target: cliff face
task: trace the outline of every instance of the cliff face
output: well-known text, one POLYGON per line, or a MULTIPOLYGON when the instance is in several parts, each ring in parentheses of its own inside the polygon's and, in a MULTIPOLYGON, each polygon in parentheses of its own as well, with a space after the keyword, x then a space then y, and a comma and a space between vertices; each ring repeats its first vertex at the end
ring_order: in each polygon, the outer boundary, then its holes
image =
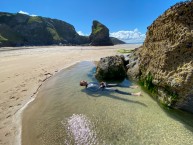
POLYGON ((92 32, 90 36, 89 35, 90 41, 90 45, 97 46, 113 45, 113 44, 109 36, 109 30, 106 26, 95 20, 94 22, 93 20, 92 31, 92 32))
POLYGON ((154 21, 152 25, 148 29, 145 41, 142 48, 139 51, 139 60, 140 76, 140 80, 147 86, 151 86, 158 94, 158 99, 163 103, 168 105, 186 110, 193 112, 193 1, 189 2, 179 3, 169 9, 162 15, 154 21))
POLYGON ((17 13, 17 14, 4 13, 0 13, 0 39, 1 45, 5 46, 9 46, 30 45, 43 45, 60 44, 58 43, 67 44, 82 44, 89 43, 89 41, 88 37, 79 36, 74 27, 71 25, 63 21, 54 19, 47 18, 36 16, 34 17, 22 14, 17 13))
MULTIPOLYGON (((109 37, 109 31, 107 27, 100 23, 96 21, 93 22, 93 26, 92 33, 90 36, 81 36, 76 32, 74 27, 72 25, 60 20, 41 17, 39 16, 31 16, 23 14, 18 14, 20 13, 15 14, 0 12, 0 47, 3 46, 14 46, 33 45, 37 46, 38 45, 59 45, 57 44, 67 45, 113 45, 112 42, 109 37)), ((122 44, 122 41, 119 40, 112 37, 114 44, 122 44)))

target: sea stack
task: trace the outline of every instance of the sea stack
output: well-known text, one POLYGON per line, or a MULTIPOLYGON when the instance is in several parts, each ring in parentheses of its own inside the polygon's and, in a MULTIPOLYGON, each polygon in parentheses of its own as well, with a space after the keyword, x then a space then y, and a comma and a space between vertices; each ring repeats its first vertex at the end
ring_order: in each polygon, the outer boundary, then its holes
POLYGON ((90 41, 90 45, 95 46, 108 46, 113 45, 113 44, 109 36, 109 30, 106 26, 95 20, 93 22, 92 28, 92 32, 90 36, 89 37, 90 41))

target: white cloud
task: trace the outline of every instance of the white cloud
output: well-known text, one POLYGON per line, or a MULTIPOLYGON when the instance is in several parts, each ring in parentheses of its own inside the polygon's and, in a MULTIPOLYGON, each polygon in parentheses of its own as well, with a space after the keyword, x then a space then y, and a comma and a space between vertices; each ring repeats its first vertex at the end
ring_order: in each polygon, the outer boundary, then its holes
POLYGON ((77 31, 78 34, 82 36, 88 36, 88 34, 85 34, 81 31, 77 31))
POLYGON ((26 12, 20 10, 18 13, 28 15, 30 14, 26 12))
POLYGON ((78 34, 84 36, 86 35, 81 31, 77 31, 78 34))
POLYGON ((141 33, 138 29, 134 29, 133 31, 122 31, 114 32, 110 33, 110 36, 113 37, 117 38, 124 41, 128 43, 140 43, 144 41, 146 36, 146 35, 141 33))
POLYGON ((37 15, 31 14, 33 15, 29 15, 33 17, 37 17, 37 15))
POLYGON ((34 17, 38 15, 31 14, 31 15, 27 12, 25 12, 21 10, 17 13, 28 15, 34 17))

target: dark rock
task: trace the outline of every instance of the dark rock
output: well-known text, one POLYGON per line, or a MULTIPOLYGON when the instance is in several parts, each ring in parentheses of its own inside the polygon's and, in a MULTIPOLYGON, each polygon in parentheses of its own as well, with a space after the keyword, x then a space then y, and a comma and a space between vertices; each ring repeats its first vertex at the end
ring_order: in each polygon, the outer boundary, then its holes
POLYGON ((89 38, 87 37, 81 36, 76 32, 74 27, 72 25, 60 20, 41 17, 39 16, 30 16, 22 14, 17 13, 17 14, 6 13, 0 12, 0 41, 2 46, 13 46, 24 45, 28 46, 30 45, 34 46, 41 45, 56 45, 60 44, 67 45, 72 44, 74 45, 89 44, 89 38))
POLYGON ((123 41, 119 40, 119 39, 114 37, 110 37, 111 41, 112 41, 113 45, 122 44, 127 44, 123 41))
POLYGON ((126 74, 126 70, 125 69, 124 64, 120 56, 108 56, 110 57, 101 58, 98 64, 97 65, 96 71, 96 75, 95 75, 97 79, 102 80, 109 80, 114 79, 119 80, 125 78, 126 74))
POLYGON ((124 64, 125 67, 129 62, 129 58, 125 55, 120 55, 121 58, 124 64))
POLYGON ((128 70, 127 69, 127 74, 128 78, 130 78, 132 80, 136 80, 138 81, 140 76, 139 61, 138 53, 137 49, 133 51, 128 57, 128 65, 127 63, 126 67, 128 70))
POLYGON ((104 46, 113 45, 113 44, 109 36, 109 30, 106 26, 95 20, 93 22, 92 28, 92 32, 90 36, 89 35, 90 41, 90 45, 97 46, 104 46))
MULTIPOLYGON (((114 45, 109 37, 109 31, 107 27, 96 21, 93 22, 92 33, 90 36, 80 36, 75 30, 74 26, 65 22, 60 20, 47 18, 38 16, 31 16, 19 13, 15 14, 0 12, 0 40, 1 46, 23 46, 21 45, 30 46, 53 45, 97 45, 95 46, 100 45, 98 46, 105 45, 114 45)), ((123 42, 115 38, 112 38, 114 42, 114 43, 119 44, 123 42)))

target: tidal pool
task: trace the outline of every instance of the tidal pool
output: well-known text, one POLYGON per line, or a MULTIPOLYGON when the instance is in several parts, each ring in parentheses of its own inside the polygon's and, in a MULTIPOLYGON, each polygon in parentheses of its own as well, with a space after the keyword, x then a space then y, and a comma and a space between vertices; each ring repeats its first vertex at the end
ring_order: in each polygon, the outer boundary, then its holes
POLYGON ((142 96, 133 96, 104 91, 98 92, 87 92, 84 88, 79 86, 79 80, 97 81, 94 77, 95 65, 91 62, 82 62, 63 70, 47 81, 45 83, 40 90, 36 98, 23 112, 22 125, 22 145, 102 145, 148 145, 152 144, 167 145, 193 145, 193 115, 180 111, 176 111, 158 106, 160 105, 140 88, 134 89, 128 87, 133 84, 128 80, 124 80, 121 84, 125 87, 116 87, 123 92, 142 92, 142 96))

